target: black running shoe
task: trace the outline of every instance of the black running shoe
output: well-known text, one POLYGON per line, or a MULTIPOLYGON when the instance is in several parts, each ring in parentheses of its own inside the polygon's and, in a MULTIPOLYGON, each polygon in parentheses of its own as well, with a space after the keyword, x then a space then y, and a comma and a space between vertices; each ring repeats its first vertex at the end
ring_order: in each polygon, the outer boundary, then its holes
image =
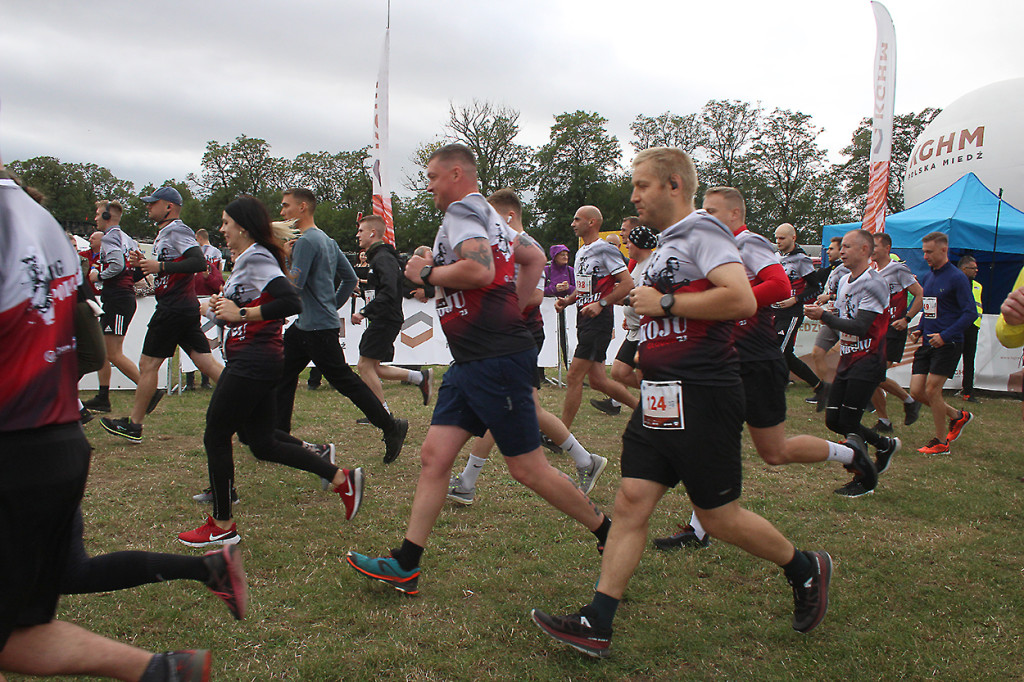
MULTIPOLYGON (((331 465, 336 465, 336 446, 332 443, 318 445, 313 445, 310 451, 331 465)), ((321 477, 320 480, 322 490, 327 491, 331 485, 331 481, 321 477)))
POLYGON ((821 380, 818 387, 815 391, 816 405, 816 412, 820 413, 826 410, 827 406, 828 396, 831 388, 831 384, 821 380))
POLYGON ((592 657, 601 658, 608 658, 613 629, 595 627, 590 622, 595 618, 589 604, 576 613, 563 616, 551 616, 537 609, 531 611, 532 620, 550 637, 592 657))
POLYGON ((154 411, 161 400, 166 394, 166 390, 162 389, 156 389, 147 406, 146 410, 146 414, 150 414, 154 411))
POLYGON ((824 551, 804 552, 813 565, 812 576, 804 584, 792 584, 794 597, 794 611, 793 628, 799 632, 808 633, 823 621, 828 609, 828 593, 832 569, 832 561, 830 555, 824 551))
POLYGON ((209 577, 205 584, 217 597, 224 601, 236 621, 244 619, 247 609, 247 581, 242 562, 241 553, 237 546, 232 544, 207 553, 203 559, 209 571, 209 577))
POLYGON ((879 419, 871 429, 881 434, 886 433, 892 433, 894 429, 891 423, 886 423, 879 419))
POLYGON ((104 417, 100 419, 102 427, 111 434, 119 436, 128 440, 134 443, 141 443, 142 439, 142 424, 136 424, 131 421, 130 417, 126 417, 118 419, 112 419, 104 417))
POLYGON ((902 444, 900 439, 894 436, 888 438, 888 445, 884 448, 876 449, 875 465, 878 475, 885 473, 890 466, 893 455, 900 449, 902 444))
POLYGON ((562 448, 546 435, 542 433, 541 436, 541 442, 542 446, 556 454, 560 454, 563 452, 562 448))
POLYGON ((109 413, 111 410, 111 405, 108 398, 102 398, 98 395, 91 399, 83 402, 84 407, 94 412, 109 413))
POLYGON ((373 425, 368 417, 357 418, 356 423, 358 425, 373 425))
POLYGON ((866 495, 872 493, 874 489, 868 489, 864 484, 863 479, 860 475, 856 475, 850 482, 834 490, 835 494, 846 497, 854 498, 866 495))
POLYGON ((429 368, 422 371, 423 378, 419 386, 423 400, 423 405, 428 405, 431 398, 433 387, 433 368, 429 368))
POLYGON ((80 422, 82 426, 84 426, 94 419, 94 415, 86 408, 84 407, 80 409, 80 422))
POLYGON ((613 405, 610 397, 602 400, 590 399, 591 405, 598 410, 606 414, 613 416, 619 415, 621 411, 621 406, 617 405, 613 405))
POLYGON ((670 550, 685 547, 704 548, 710 546, 710 538, 706 533, 702 539, 697 535, 695 530, 690 524, 684 526, 679 524, 680 531, 667 537, 659 538, 655 538, 653 542, 656 549, 663 550, 670 550))
POLYGON ((846 445, 854 450, 854 457, 852 463, 844 466, 848 471, 853 472, 868 492, 873 491, 877 485, 878 477, 874 462, 869 458, 867 447, 862 438, 855 434, 847 434, 846 445))
POLYGON ((382 437, 386 447, 386 451, 383 460, 385 464, 391 463, 398 457, 402 450, 408 432, 409 424, 407 419, 395 419, 391 430, 382 437))
POLYGON ((904 403, 904 411, 905 415, 904 424, 906 426, 910 426, 918 420, 922 408, 922 404, 916 400, 910 403, 904 403))
POLYGON ((185 650, 180 651, 155 654, 139 681, 148 682, 152 680, 157 680, 171 682, 206 682, 210 679, 211 665, 211 657, 209 650, 185 650))
MULTIPOLYGON (((200 503, 213 504, 213 496, 212 487, 208 487, 202 492, 192 496, 193 500, 200 503)), ((237 504, 239 501, 239 497, 234 486, 231 487, 231 498, 232 504, 237 504)))

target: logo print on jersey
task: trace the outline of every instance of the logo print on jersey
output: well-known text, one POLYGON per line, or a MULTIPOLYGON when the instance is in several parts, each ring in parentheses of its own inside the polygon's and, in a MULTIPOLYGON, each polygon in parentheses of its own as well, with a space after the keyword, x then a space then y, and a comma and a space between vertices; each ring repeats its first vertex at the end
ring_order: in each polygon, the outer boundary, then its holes
MULTIPOLYGON (((673 256, 668 258, 660 270, 653 272, 649 270, 644 276, 653 283, 655 287, 662 291, 668 292, 672 291, 676 286, 674 276, 680 269, 679 259, 673 256)), ((685 286, 691 283, 688 279, 679 283, 680 286, 685 286)))
POLYGON ((31 284, 31 292, 28 300, 33 310, 37 312, 45 325, 49 326, 54 323, 53 295, 50 285, 50 280, 46 278, 46 273, 39 262, 39 257, 34 253, 21 260, 25 270, 27 278, 31 284))

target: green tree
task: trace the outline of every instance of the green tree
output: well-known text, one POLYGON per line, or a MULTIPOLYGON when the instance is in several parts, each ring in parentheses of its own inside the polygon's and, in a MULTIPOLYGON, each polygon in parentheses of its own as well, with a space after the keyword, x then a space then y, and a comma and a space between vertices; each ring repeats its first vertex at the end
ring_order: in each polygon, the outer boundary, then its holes
POLYGON ((519 121, 520 112, 512 108, 498 106, 490 102, 473 100, 471 104, 458 106, 450 103, 449 119, 445 127, 446 141, 462 143, 469 147, 476 157, 478 179, 482 193, 486 196, 501 188, 510 187, 521 193, 531 188, 533 148, 514 142, 520 131, 519 121))
POLYGON ((702 165, 702 182, 708 186, 721 185, 739 187, 741 179, 747 171, 747 155, 758 133, 762 110, 760 106, 736 100, 711 100, 704 105, 700 114, 700 122, 704 135, 701 145, 706 156, 706 163, 702 165))
POLYGON ((759 131, 751 148, 748 160, 751 176, 748 187, 756 181, 761 185, 757 193, 760 200, 759 223, 773 228, 782 222, 801 223, 814 204, 816 198, 806 191, 809 183, 826 166, 826 152, 816 143, 821 130, 812 123, 810 115, 777 108, 762 118, 759 131))
POLYGON ((222 144, 212 140, 208 142, 201 163, 202 170, 198 175, 190 173, 186 179, 196 187, 198 196, 204 199, 217 197, 216 203, 223 205, 228 203, 224 200, 242 194, 249 194, 269 203, 280 190, 288 177, 289 164, 286 160, 270 155, 270 145, 263 139, 249 137, 243 134, 234 141, 222 144))
POLYGON ((690 114, 683 116, 675 115, 668 111, 654 117, 640 115, 629 125, 635 139, 630 143, 634 150, 638 152, 651 147, 675 147, 692 154, 695 149, 703 146, 707 138, 697 114, 690 114))
POLYGON ((549 141, 539 149, 536 155, 536 206, 540 222, 533 234, 544 244, 558 243, 575 244, 576 239, 571 228, 571 222, 576 210, 583 205, 592 204, 598 206, 605 215, 606 225, 610 225, 630 210, 628 183, 620 166, 621 150, 618 140, 606 130, 607 120, 595 112, 579 111, 557 115, 550 131, 549 141))
MULTIPOLYGON (((903 185, 905 170, 915 143, 923 131, 942 110, 928 107, 919 112, 894 116, 887 205, 889 214, 904 210, 903 185)), ((854 133, 850 144, 840 152, 850 158, 841 165, 841 175, 848 201, 852 206, 856 215, 862 217, 865 209, 869 178, 869 168, 872 119, 864 118, 854 133)))
POLYGON ((433 246, 434 240, 443 217, 442 213, 435 207, 432 196, 423 190, 410 197, 393 197, 392 205, 395 225, 396 247, 399 252, 410 253, 417 247, 421 245, 433 246))

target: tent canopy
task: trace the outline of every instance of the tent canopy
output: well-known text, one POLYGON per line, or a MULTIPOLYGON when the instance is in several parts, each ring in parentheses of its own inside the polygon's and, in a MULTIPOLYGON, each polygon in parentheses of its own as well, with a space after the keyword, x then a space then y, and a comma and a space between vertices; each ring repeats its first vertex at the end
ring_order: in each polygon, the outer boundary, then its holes
MULTIPOLYGON (((919 278, 929 270, 921 255, 921 239, 930 232, 942 232, 948 236, 951 260, 955 262, 965 253, 977 258, 979 269, 977 279, 985 289, 983 300, 985 313, 996 313, 1013 284, 1024 260, 1024 212, 1003 201, 980 181, 974 173, 968 173, 937 195, 907 210, 885 217, 885 231, 892 239, 894 252, 903 258, 919 278)), ((823 230, 823 246, 827 246, 831 238, 862 227, 861 222, 826 226, 823 230)))

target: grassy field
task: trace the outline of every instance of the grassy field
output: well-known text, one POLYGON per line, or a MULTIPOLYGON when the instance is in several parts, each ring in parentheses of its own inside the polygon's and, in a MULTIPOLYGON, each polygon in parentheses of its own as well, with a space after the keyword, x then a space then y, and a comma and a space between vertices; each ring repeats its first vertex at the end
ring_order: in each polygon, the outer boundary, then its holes
MULTIPOLYGON (((1020 402, 987 396, 950 456, 928 457, 914 451, 931 437, 928 411, 914 427, 896 427, 905 444, 874 495, 852 500, 831 493, 849 477, 836 463, 770 469, 745 441, 745 506, 764 515, 803 549, 827 549, 836 560, 829 616, 812 635, 800 635, 790 628, 792 593, 778 569, 717 541, 703 551, 646 552, 618 613, 611 659, 596 662, 556 643, 540 632, 528 618, 532 606, 560 614, 588 603, 600 566, 592 536, 510 479, 499 458, 481 474, 474 506, 445 508, 423 561, 419 597, 409 597, 360 577, 344 563, 347 549, 378 555, 401 542, 418 471, 418 451, 431 415, 414 386, 386 386, 392 409, 412 422, 406 449, 394 464, 383 466, 379 431, 353 423, 360 415, 349 402, 326 387, 311 393, 301 385, 297 401, 294 433, 308 440, 337 442, 340 466, 363 466, 368 476, 365 503, 357 518, 346 524, 336 495, 322 493, 313 475, 256 461, 242 445, 235 450, 240 503, 235 511, 250 582, 250 615, 240 623, 198 582, 159 584, 117 593, 64 598, 60 617, 148 649, 211 648, 216 680, 498 680, 985 679, 1024 679, 1024 553, 1020 544, 1024 492, 1020 402)), ((97 421, 85 428, 96 450, 84 506, 87 548, 94 553, 128 549, 189 553, 174 536, 201 523, 208 511, 190 498, 208 484, 201 434, 209 391, 166 398, 146 423, 144 444, 134 446, 103 432, 97 421)), ((613 459, 592 497, 609 511, 614 498, 624 416, 610 417, 590 409, 588 389, 574 431, 590 449, 613 459)), ((788 432, 825 435, 822 417, 803 401, 807 388, 790 388, 788 432)), ((664 534, 689 516, 685 495, 674 490, 652 517, 652 534, 664 534)), ((563 390, 546 386, 540 393, 547 408, 559 414, 563 390)), ((125 414, 132 394, 113 395, 115 417, 125 414)), ((570 470, 568 457, 551 456, 556 466, 570 470)))

